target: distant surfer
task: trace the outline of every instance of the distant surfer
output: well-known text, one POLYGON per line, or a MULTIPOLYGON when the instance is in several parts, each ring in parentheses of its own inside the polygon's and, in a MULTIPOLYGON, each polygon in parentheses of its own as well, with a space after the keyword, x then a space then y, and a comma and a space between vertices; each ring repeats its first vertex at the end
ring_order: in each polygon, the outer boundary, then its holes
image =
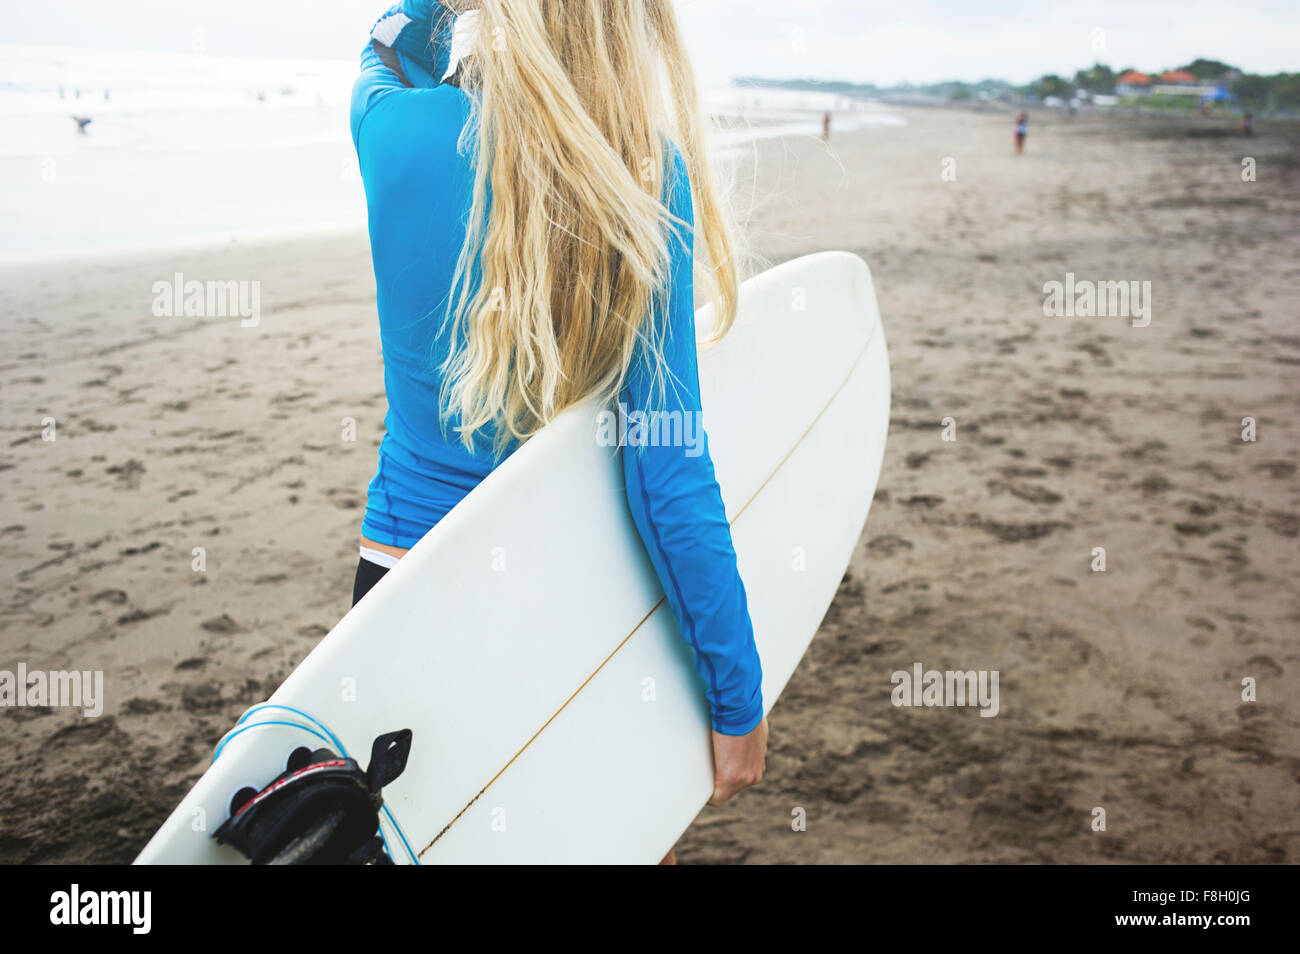
POLYGON ((1018 156, 1023 153, 1027 132, 1028 117, 1026 111, 1021 111, 1017 116, 1015 121, 1014 134, 1015 152, 1018 156))
POLYGON ((92 123, 93 119, 89 117, 73 115, 72 117, 77 126, 77 132, 82 135, 86 135, 88 125, 92 123))
MULTIPOLYGON (((354 603, 505 458, 563 410, 595 394, 627 408, 627 419, 697 421, 701 415, 693 296, 694 248, 705 251, 698 273, 714 293, 718 338, 735 320, 738 282, 730 228, 704 152, 704 123, 672 0, 546 4, 524 0, 406 0, 374 24, 353 94, 351 127, 366 190, 388 407, 377 470, 370 484, 353 593, 354 603), (480 7, 478 34, 452 82, 446 82, 455 13, 480 7), (661 111, 660 68, 673 91, 672 109, 661 111), (587 47, 574 49, 572 37, 587 37, 587 47), (499 55, 497 42, 509 42, 510 55, 499 55), (457 149, 467 127, 471 148, 457 149)), ((640 441, 620 447, 627 505, 684 639, 689 643, 710 710, 715 778, 710 804, 719 805, 763 777, 767 744, 760 661, 726 514, 707 446, 640 441)))

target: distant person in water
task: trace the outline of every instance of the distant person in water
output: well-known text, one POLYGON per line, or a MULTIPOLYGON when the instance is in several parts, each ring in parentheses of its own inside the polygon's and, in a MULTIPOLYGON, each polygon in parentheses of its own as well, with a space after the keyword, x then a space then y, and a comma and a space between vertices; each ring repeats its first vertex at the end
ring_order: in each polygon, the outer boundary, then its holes
POLYGON ((829 111, 824 113, 823 124, 823 130, 822 137, 824 142, 829 142, 831 125, 831 114, 829 111))
POLYGON ((87 127, 93 120, 89 117, 77 116, 75 115, 71 117, 77 125, 79 134, 83 135, 87 135, 87 127))
POLYGON ((1241 127, 1244 135, 1253 135, 1253 112, 1247 110, 1243 115, 1241 127))
POLYGON ((1023 153, 1025 140, 1027 133, 1027 124, 1028 118, 1026 112, 1021 111, 1016 118, 1014 130, 1015 152, 1018 155, 1023 153))

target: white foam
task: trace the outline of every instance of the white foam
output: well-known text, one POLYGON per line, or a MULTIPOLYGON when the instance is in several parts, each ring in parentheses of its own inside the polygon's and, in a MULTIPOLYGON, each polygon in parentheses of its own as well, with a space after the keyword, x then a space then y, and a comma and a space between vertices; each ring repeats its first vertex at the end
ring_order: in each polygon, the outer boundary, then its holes
MULTIPOLYGON (((158 249, 365 228, 365 203, 348 125, 348 104, 357 69, 355 61, 258 59, 0 45, 0 209, 8 226, 0 234, 0 261, 12 262, 138 249, 158 249), (92 120, 80 135, 74 115, 92 120)), ((832 112, 835 131, 900 124, 902 119, 877 107, 831 94, 765 89, 707 90, 704 108, 722 123, 714 141, 723 159, 745 144, 766 138, 820 135, 823 113, 832 112)))

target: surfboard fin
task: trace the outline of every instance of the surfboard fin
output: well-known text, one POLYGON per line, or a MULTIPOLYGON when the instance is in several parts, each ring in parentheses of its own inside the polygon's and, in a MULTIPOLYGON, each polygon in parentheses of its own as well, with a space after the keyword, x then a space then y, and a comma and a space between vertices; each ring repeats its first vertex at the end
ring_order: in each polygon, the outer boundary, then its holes
POLYGON ((256 864, 391 864, 378 831, 383 788, 401 775, 406 765, 412 741, 412 731, 406 729, 378 736, 372 746, 370 764, 364 773, 353 759, 341 757, 327 748, 294 750, 287 759, 285 771, 258 792, 250 787, 241 790, 232 801, 231 814, 212 837, 237 849, 256 864))

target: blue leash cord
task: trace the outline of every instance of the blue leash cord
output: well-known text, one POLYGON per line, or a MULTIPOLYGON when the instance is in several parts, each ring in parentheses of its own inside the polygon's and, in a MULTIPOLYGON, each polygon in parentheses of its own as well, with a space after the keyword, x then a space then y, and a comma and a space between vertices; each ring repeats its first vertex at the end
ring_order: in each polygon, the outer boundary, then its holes
MULTIPOLYGON (((280 704, 265 703, 251 708, 237 721, 236 726, 222 737, 214 752, 213 763, 217 760, 229 741, 252 728, 267 726, 286 726, 300 729, 337 748, 342 758, 350 758, 343 743, 321 722, 309 714, 293 707, 280 704), (311 722, 316 728, 289 721, 273 720, 242 724, 255 713, 267 709, 277 709, 293 713, 311 722)), ((406 852, 415 866, 421 865, 396 818, 386 803, 380 807, 399 837, 406 852)), ((393 853, 381 824, 379 832, 387 854, 392 858, 393 853)))

